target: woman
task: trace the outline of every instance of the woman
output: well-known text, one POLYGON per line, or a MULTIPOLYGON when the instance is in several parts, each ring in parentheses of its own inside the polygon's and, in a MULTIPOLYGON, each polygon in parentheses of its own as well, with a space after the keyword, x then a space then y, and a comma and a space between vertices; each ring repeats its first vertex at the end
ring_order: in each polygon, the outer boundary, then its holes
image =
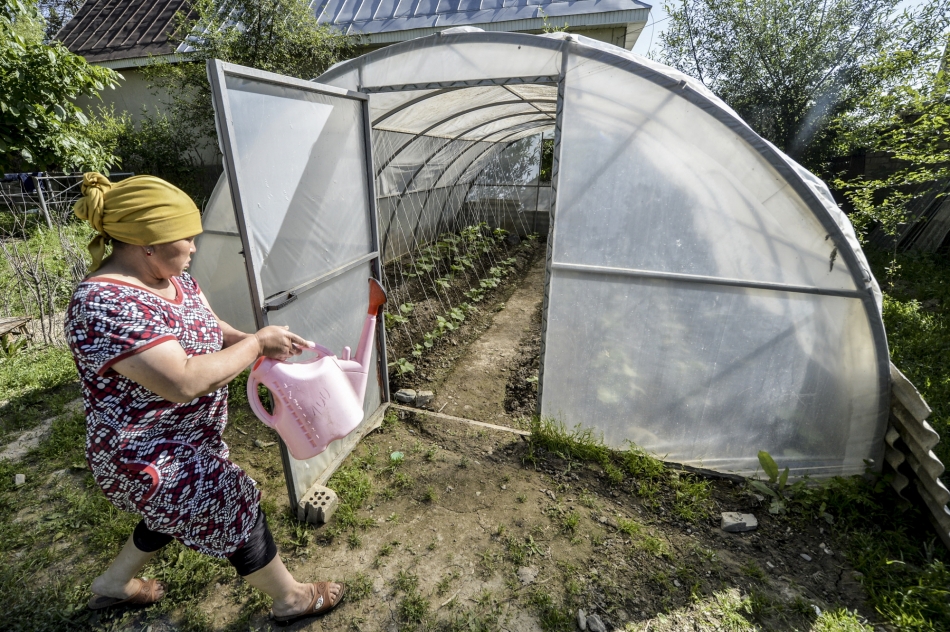
POLYGON ((342 601, 344 586, 332 582, 299 584, 283 566, 260 506, 260 494, 253 479, 228 459, 228 449, 221 436, 227 421, 227 384, 261 355, 284 360, 312 344, 282 327, 267 327, 252 335, 241 332, 218 320, 194 279, 185 272, 195 248, 194 237, 202 231, 199 210, 185 193, 161 179, 139 175, 114 184, 98 173, 86 173, 82 186, 82 197, 74 209, 77 216, 89 222, 98 233, 88 246, 93 260, 89 276, 76 288, 66 316, 66 335, 81 377, 87 421, 87 458, 95 479, 113 505, 143 517, 111 566, 92 582, 89 608, 96 609, 122 604, 146 605, 162 599, 165 587, 155 580, 139 580, 136 575, 159 549, 174 539, 199 552, 228 560, 251 585, 274 598, 272 616, 281 623, 328 611, 342 601), (102 259, 108 242, 113 247, 110 257, 102 259))

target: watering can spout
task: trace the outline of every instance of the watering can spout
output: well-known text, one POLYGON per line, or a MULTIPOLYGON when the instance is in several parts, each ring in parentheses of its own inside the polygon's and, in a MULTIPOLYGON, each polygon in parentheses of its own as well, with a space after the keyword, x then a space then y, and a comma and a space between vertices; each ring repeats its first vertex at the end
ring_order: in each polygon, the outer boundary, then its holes
POLYGON ((377 317, 380 307, 386 303, 387 299, 386 292, 380 283, 371 277, 369 283, 369 301, 368 310, 354 360, 361 366, 359 372, 348 373, 357 396, 361 402, 364 398, 370 366, 371 356, 375 338, 375 332, 377 317))

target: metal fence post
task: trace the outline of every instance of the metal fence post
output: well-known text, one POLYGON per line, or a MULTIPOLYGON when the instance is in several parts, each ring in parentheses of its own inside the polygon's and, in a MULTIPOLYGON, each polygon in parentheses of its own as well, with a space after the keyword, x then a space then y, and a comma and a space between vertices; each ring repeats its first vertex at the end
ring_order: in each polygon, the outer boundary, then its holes
POLYGON ((37 176, 31 176, 35 185, 39 199, 41 211, 47 223, 49 228, 52 228, 53 226, 43 191, 41 186, 41 182, 37 176))

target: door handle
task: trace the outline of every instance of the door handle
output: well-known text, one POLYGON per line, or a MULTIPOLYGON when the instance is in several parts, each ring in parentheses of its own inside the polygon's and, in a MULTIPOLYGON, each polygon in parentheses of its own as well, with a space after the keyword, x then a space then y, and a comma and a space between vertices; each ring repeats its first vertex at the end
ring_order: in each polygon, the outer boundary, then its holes
POLYGON ((298 299, 298 295, 294 292, 286 292, 276 297, 266 301, 263 308, 265 312, 274 311, 281 309, 292 303, 298 299))

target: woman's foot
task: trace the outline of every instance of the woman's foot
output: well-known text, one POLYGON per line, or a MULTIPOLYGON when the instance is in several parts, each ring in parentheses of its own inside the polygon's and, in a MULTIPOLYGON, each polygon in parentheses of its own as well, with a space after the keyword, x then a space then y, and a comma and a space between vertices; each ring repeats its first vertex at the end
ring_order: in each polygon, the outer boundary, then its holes
POLYGON ((95 610, 118 605, 150 605, 162 599, 165 593, 165 588, 164 584, 154 579, 145 580, 134 578, 122 586, 109 584, 107 580, 100 577, 93 581, 91 588, 93 595, 88 604, 89 608, 95 610))
POLYGON ((275 620, 280 623, 288 623, 304 617, 322 614, 334 608, 342 601, 345 591, 344 585, 330 582, 319 582, 307 584, 299 584, 299 588, 290 599, 273 602, 272 613, 275 620))

